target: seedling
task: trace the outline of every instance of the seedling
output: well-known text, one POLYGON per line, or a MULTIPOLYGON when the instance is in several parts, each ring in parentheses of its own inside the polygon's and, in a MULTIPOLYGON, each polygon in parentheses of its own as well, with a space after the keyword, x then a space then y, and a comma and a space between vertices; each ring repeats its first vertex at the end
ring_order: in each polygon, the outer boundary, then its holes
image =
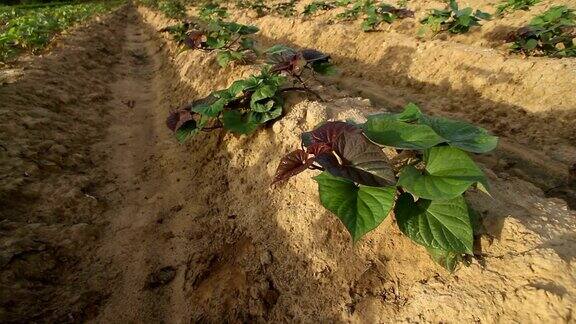
POLYGON ((322 99, 319 95, 310 90, 303 79, 303 73, 306 71, 311 71, 313 75, 316 73, 323 75, 330 75, 335 73, 335 69, 333 65, 330 61, 330 56, 313 49, 296 50, 283 45, 276 45, 266 50, 267 59, 267 63, 271 65, 271 71, 275 73, 281 73, 289 76, 299 83, 309 92, 314 94, 317 98, 322 99))
POLYGON ((181 19, 185 17, 186 15, 186 9, 184 5, 178 0, 163 0, 158 3, 158 9, 164 13, 167 17, 175 19, 181 19))
POLYGON ((222 7, 217 4, 213 3, 208 4, 201 7, 198 14, 199 18, 205 21, 207 21, 220 20, 225 18, 228 17, 227 9, 226 7, 222 7))
POLYGON ((308 69, 323 75, 328 75, 335 72, 334 66, 330 63, 330 56, 316 50, 312 49, 296 50, 284 45, 276 45, 266 50, 267 62, 272 65, 272 71, 280 73, 284 72, 291 76, 296 77, 300 76, 305 69, 308 69))
POLYGON ((265 69, 259 75, 236 81, 227 89, 214 92, 207 97, 192 103, 187 107, 171 113, 167 120, 167 125, 175 134, 178 140, 182 142, 201 131, 207 131, 219 128, 224 128, 234 133, 245 134, 253 132, 257 127, 282 115, 282 98, 280 94, 280 88, 286 79, 278 74, 271 73, 265 69))
POLYGON ((180 45, 184 43, 187 38, 192 37, 188 34, 193 33, 193 29, 197 27, 189 22, 184 22, 178 24, 166 27, 159 30, 159 32, 168 33, 172 36, 173 40, 180 45))
POLYGON ((223 68, 232 62, 248 63, 256 59, 257 53, 254 40, 248 36, 255 33, 260 29, 254 26, 240 24, 232 22, 226 22, 219 20, 213 20, 206 23, 201 28, 198 24, 184 23, 164 28, 160 31, 171 33, 175 41, 189 49, 199 49, 209 51, 217 50, 217 61, 223 68))
POLYGON ((305 6, 305 7, 302 13, 305 16, 310 16, 315 14, 319 11, 325 11, 334 9, 336 6, 334 3, 325 1, 317 0, 316 0, 311 3, 305 6))
MULTIPOLYGON (((167 125, 175 134, 177 139, 182 142, 201 131, 207 131, 222 128, 238 134, 248 134, 265 124, 281 117, 283 112, 283 94, 287 92, 299 91, 317 95, 304 84, 300 76, 303 69, 313 69, 318 66, 329 64, 329 57, 319 52, 310 50, 296 51, 298 57, 305 61, 298 63, 299 69, 288 67, 280 69, 276 66, 266 65, 259 75, 255 75, 245 79, 235 81, 229 88, 214 92, 204 98, 193 102, 188 106, 172 112, 167 120, 167 125), (297 86, 289 86, 288 82, 291 78, 297 86)), ((290 48, 286 47, 277 47, 268 51, 269 55, 282 55, 290 48)), ((321 73, 326 69, 319 69, 321 73)))
MULTIPOLYGON (((262 17, 266 15, 269 11, 270 12, 271 8, 266 5, 263 0, 254 0, 249 2, 245 2, 240 6, 239 7, 241 8, 250 9, 255 11, 258 17, 262 17)), ((238 1, 242 3, 244 1, 238 1)))
POLYGON ((446 9, 443 10, 433 9, 429 15, 420 21, 424 25, 418 34, 423 35, 426 31, 426 27, 432 31, 434 35, 444 31, 456 34, 465 33, 469 31, 471 27, 480 25, 479 21, 488 19, 492 16, 487 13, 477 10, 474 13, 472 8, 468 7, 460 10, 455 0, 450 0, 450 2, 446 9))
POLYGON ((390 5, 384 4, 378 4, 370 3, 365 6, 364 11, 366 16, 362 24, 362 29, 365 31, 372 31, 377 29, 377 28, 382 22, 391 23, 397 19, 402 19, 410 17, 414 18, 414 12, 408 9, 404 8, 396 8, 390 5))
POLYGON ((362 15, 364 19, 362 23, 362 29, 365 31, 375 31, 383 22, 390 23, 398 19, 402 19, 410 17, 414 17, 414 12, 405 8, 399 8, 383 3, 377 3, 372 0, 364 0, 362 1, 358 1, 350 8, 341 13, 337 14, 335 18, 341 21, 350 21, 356 19, 362 15))
POLYGON ((551 8, 542 14, 533 18, 531 22, 526 26, 519 29, 508 37, 508 42, 513 42, 511 49, 514 52, 522 53, 525 55, 543 55, 555 57, 576 57, 576 46, 573 41, 576 37, 576 15, 573 10, 564 6, 557 6, 551 8))
POLYGON ((486 130, 466 123, 443 118, 424 115, 416 105, 410 103, 401 114, 372 114, 364 124, 355 124, 341 121, 327 122, 310 132, 302 134, 302 148, 294 151, 282 158, 276 172, 273 183, 283 182, 307 169, 323 171, 313 179, 318 183, 321 204, 336 215, 342 222, 355 242, 378 226, 388 215, 393 214, 401 231, 417 243, 426 247, 432 258, 450 271, 454 271, 458 263, 466 255, 473 255, 473 245, 474 221, 463 195, 471 186, 487 192, 487 178, 466 152, 485 153, 497 147, 497 138, 488 134, 486 130))
POLYGON ((351 21, 357 19, 361 13, 364 8, 364 4, 362 2, 358 1, 352 7, 352 8, 347 9, 343 12, 340 13, 335 16, 336 20, 343 21, 351 21))
POLYGON ((529 10, 530 7, 542 1, 540 0, 507 0, 497 6, 496 14, 500 16, 507 12, 512 12, 518 10, 529 10))
POLYGON ((354 1, 350 0, 336 0, 334 3, 335 6, 343 7, 348 5, 352 3, 354 1))
POLYGON ((71 4, 40 4, 37 6, 24 8, 4 7, 0 8, 0 61, 7 61, 24 51, 35 53, 49 44, 55 34, 76 23, 87 19, 95 14, 106 12, 120 3, 116 2, 102 3, 104 2, 95 2, 93 3, 71 4))
POLYGON ((283 16, 286 17, 290 17, 295 15, 296 13, 295 4, 296 6, 296 0, 290 0, 290 1, 279 3, 273 6, 272 9, 273 12, 283 16))

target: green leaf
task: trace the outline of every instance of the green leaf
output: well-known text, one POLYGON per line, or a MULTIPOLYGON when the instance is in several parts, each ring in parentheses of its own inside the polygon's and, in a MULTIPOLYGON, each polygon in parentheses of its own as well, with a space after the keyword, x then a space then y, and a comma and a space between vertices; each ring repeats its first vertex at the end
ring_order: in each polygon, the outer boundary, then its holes
POLYGON ((266 108, 262 108, 263 112, 255 111, 250 111, 250 121, 254 123, 261 124, 277 118, 281 116, 283 111, 283 106, 282 101, 280 97, 276 97, 275 100, 270 100, 265 104, 266 108))
POLYGON ((227 29, 232 32, 237 34, 244 35, 253 34, 259 31, 259 28, 255 26, 249 25, 244 25, 233 22, 230 22, 226 23, 221 24, 227 29))
POLYGON ((492 15, 490 13, 479 11, 481 10, 476 10, 476 11, 474 15, 479 18, 482 19, 487 20, 491 19, 492 15))
POLYGON ((222 39, 223 38, 207 37, 206 43, 209 48, 216 49, 224 47, 226 44, 226 40, 222 39))
POLYGON ((420 121, 421 123, 429 126, 439 135, 443 138, 451 145, 462 149, 468 151, 476 153, 483 153, 488 152, 496 148, 498 142, 498 138, 489 134, 485 129, 460 121, 451 120, 439 117, 435 117, 420 115, 420 121))
POLYGON ((457 11, 456 15, 460 18, 466 17, 470 17, 471 13, 472 15, 473 9, 470 7, 468 7, 461 10, 457 11))
POLYGON ((229 99, 225 97, 224 98, 220 98, 215 101, 214 103, 210 104, 202 104, 195 106, 191 109, 194 112, 211 117, 217 117, 227 104, 229 103, 230 99, 229 99))
POLYGON ((320 199, 323 206, 338 216, 352 236, 354 242, 358 241, 361 237, 378 226, 387 216, 392 209, 396 190, 394 187, 381 187, 357 186, 352 182, 346 179, 335 177, 325 172, 313 178, 318 182, 320 199))
POLYGON ((269 48, 265 51, 266 54, 271 55, 278 55, 283 54, 287 52, 291 53, 295 53, 296 51, 292 48, 285 45, 280 45, 282 44, 278 45, 275 45, 269 48))
POLYGON ((368 116, 368 121, 362 126, 367 137, 378 144, 405 149, 426 149, 446 141, 441 137, 430 127, 426 125, 411 124, 396 120, 393 116, 387 114, 376 115, 368 116))
POLYGON ((458 5, 456 1, 454 0, 450 0, 449 5, 450 9, 454 11, 458 11, 458 5))
POLYGON ((231 86, 227 89, 230 94, 235 97, 246 89, 247 89, 249 85, 247 81, 245 80, 236 80, 238 81, 234 81, 231 86))
POLYGON ((221 67, 225 67, 229 64, 232 59, 231 57, 231 53, 228 51, 220 51, 222 52, 218 52, 216 58, 217 62, 221 67))
POLYGON ((401 171, 399 176, 398 185, 417 197, 429 199, 451 199, 460 195, 464 192, 473 184, 478 182, 484 184, 488 181, 481 170, 467 154, 460 149, 448 146, 432 147, 425 152, 424 160, 426 167, 423 173, 411 165, 405 166, 401 171))
POLYGON ((311 66, 314 71, 322 75, 329 76, 336 74, 336 69, 333 64, 332 64, 328 62, 313 62, 311 66))
POLYGON ((398 225, 401 231, 417 243, 432 248, 451 252, 473 254, 473 230, 466 203, 463 197, 459 196, 453 199, 447 200, 432 200, 420 199, 415 203, 411 194, 405 193, 398 198, 395 208, 395 213, 398 225))
POLYGON ((242 134, 248 134, 256 130, 259 124, 251 120, 251 113, 243 113, 239 111, 235 110, 228 110, 223 112, 223 121, 224 127, 232 132, 242 134))
POLYGON ((535 49, 538 45, 538 41, 535 39, 531 39, 527 40, 525 45, 524 47, 525 49, 530 51, 535 49))
POLYGON ((394 118, 399 121, 406 122, 412 122, 416 121, 423 115, 421 111, 417 105, 413 103, 408 103, 404 108, 403 112, 397 114, 393 114, 394 118))
POLYGON ((188 137, 192 136, 196 132, 197 128, 196 122, 192 120, 188 122, 187 122, 180 127, 177 131, 176 129, 175 135, 177 139, 180 143, 184 143, 188 137))
POLYGON ((251 97, 251 104, 261 100, 274 97, 278 88, 274 85, 266 84, 262 84, 255 90, 251 97))
POLYGON ((443 250, 430 247, 427 247, 427 250, 433 260, 438 264, 443 267, 451 273, 455 271, 457 266, 461 262, 462 258, 461 254, 450 251, 443 250))
POLYGON ((250 49, 254 50, 255 46, 255 42, 253 39, 245 37, 244 37, 240 39, 240 46, 244 49, 250 49))

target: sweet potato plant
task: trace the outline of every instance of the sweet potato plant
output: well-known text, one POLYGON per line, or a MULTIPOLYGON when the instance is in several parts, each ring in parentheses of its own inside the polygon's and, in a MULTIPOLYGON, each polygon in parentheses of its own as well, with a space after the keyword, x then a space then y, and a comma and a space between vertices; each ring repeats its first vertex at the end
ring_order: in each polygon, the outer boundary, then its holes
POLYGON ((428 16, 420 21, 424 26, 419 32, 422 36, 428 28, 435 35, 441 32, 446 31, 456 34, 465 33, 469 31, 471 27, 480 25, 480 20, 490 19, 491 15, 476 9, 475 13, 472 8, 468 7, 459 10, 458 3, 454 0, 450 0, 450 1, 446 9, 441 10, 437 9, 433 9, 428 16))
POLYGON ((508 37, 508 41, 513 43, 511 49, 514 52, 522 53, 526 55, 543 55, 555 57, 576 57, 576 46, 574 43, 576 36, 576 15, 573 9, 563 6, 556 6, 551 8, 542 14, 534 17, 528 25, 517 30, 508 37))
POLYGON ((472 186, 487 193, 488 182, 484 174, 467 153, 487 153, 497 146, 497 138, 488 134, 484 129, 463 122, 424 115, 416 105, 408 104, 402 113, 394 114, 383 113, 369 116, 364 124, 336 121, 326 122, 312 131, 302 134, 302 146, 281 159, 273 182, 282 182, 308 169, 322 171, 313 178, 318 184, 320 200, 323 206, 335 214, 342 222, 355 242, 379 225, 388 215, 393 215, 401 231, 415 242, 426 247, 433 259, 452 272, 464 256, 473 254, 474 219, 463 195, 472 186))
POLYGON ((497 6, 496 15, 501 16, 508 12, 512 12, 518 10, 527 10, 532 6, 542 1, 540 0, 506 0, 497 6))
POLYGON ((208 4, 201 6, 199 10, 199 18, 205 21, 220 20, 225 18, 229 16, 228 15, 227 8, 219 5, 215 3, 208 3, 208 4))
POLYGON ((376 4, 372 2, 368 2, 364 7, 365 17, 362 23, 362 29, 365 31, 371 31, 376 30, 379 25, 383 22, 389 23, 389 24, 398 19, 402 19, 410 17, 414 18, 414 12, 408 9, 404 8, 398 8, 384 3, 376 4))
POLYGON ((238 134, 250 134, 259 127, 282 116, 284 99, 283 94, 287 92, 300 91, 318 95, 308 88, 301 77, 304 72, 327 74, 331 69, 329 56, 314 50, 305 50, 297 51, 285 46, 275 46, 266 51, 270 64, 264 66, 260 74, 233 82, 227 89, 216 91, 204 98, 197 100, 178 110, 171 112, 166 122, 168 128, 174 132, 177 139, 182 142, 201 131, 207 131, 222 128, 238 134), (293 86, 289 84, 290 79, 300 86, 293 86))
POLYGON ((219 20, 210 20, 200 24, 195 24, 188 22, 181 23, 177 25, 167 27, 160 30, 162 32, 166 32, 170 33, 175 41, 189 49, 197 49, 209 51, 217 50, 217 61, 221 67, 225 67, 231 62, 235 62, 246 63, 255 60, 257 53, 254 40, 249 35, 256 33, 259 29, 254 26, 240 24, 233 22, 226 22, 219 20))
POLYGON ((278 3, 273 5, 271 9, 273 13, 275 13, 285 17, 291 17, 297 14, 295 7, 297 0, 289 0, 289 1, 278 3))
POLYGON ((363 16, 362 29, 365 31, 375 31, 383 22, 390 23, 398 19, 402 19, 410 17, 414 18, 414 12, 406 8, 398 8, 388 4, 371 0, 359 0, 353 3, 352 7, 336 15, 336 20, 341 21, 351 21, 363 16))
POLYGON ((271 9, 263 0, 254 0, 250 1, 238 0, 240 1, 236 1, 236 8, 245 9, 249 9, 255 11, 257 15, 257 17, 262 17, 269 13, 271 9))
POLYGON ((311 3, 305 6, 302 13, 303 16, 310 16, 315 14, 319 11, 327 11, 336 8, 336 6, 333 2, 320 0, 316 0, 311 3))

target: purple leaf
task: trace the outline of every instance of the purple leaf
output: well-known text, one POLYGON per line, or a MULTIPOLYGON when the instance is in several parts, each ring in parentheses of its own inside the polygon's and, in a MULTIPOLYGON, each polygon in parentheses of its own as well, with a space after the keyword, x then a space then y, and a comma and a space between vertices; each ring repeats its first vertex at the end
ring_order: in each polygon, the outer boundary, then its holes
POLYGON ((187 34, 187 36, 184 40, 184 44, 188 47, 192 49, 197 49, 204 48, 205 46, 206 40, 207 38, 204 32, 200 31, 192 31, 187 34))
POLYGON ((308 63, 323 61, 327 62, 330 58, 330 56, 319 51, 312 49, 304 49, 299 52, 302 58, 308 63))
POLYGON ((173 111, 169 114, 169 115, 166 121, 166 124, 169 129, 175 132, 183 125, 187 122, 188 122, 194 119, 193 118, 192 114, 189 110, 185 109, 181 109, 173 111))
POLYGON ((314 144, 325 144, 334 149, 336 145, 338 137, 344 133, 361 133, 361 129, 354 125, 344 122, 338 121, 333 122, 327 122, 322 125, 314 130, 310 132, 304 133, 302 136, 304 144, 306 147, 310 146, 314 144))
POLYGON ((274 179, 273 184, 287 179, 302 172, 312 165, 314 158, 308 158, 308 153, 307 153, 300 149, 298 149, 288 154, 282 158, 278 167, 276 171, 274 179))
POLYGON ((371 186, 386 186, 395 183, 395 176, 387 157, 382 151, 380 147, 372 143, 361 132, 343 132, 337 139, 333 153, 323 153, 316 157, 317 162, 333 175, 346 178, 360 184, 371 186))

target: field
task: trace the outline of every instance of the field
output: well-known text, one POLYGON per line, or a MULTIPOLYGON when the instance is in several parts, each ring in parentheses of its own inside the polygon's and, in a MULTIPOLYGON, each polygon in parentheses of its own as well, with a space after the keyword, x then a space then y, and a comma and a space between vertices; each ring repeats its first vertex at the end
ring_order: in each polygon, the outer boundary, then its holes
POLYGON ((575 323, 576 315, 576 47, 576 0, 508 1, 527 6, 517 10, 505 6, 497 15, 498 1, 455 2, 412 0, 384 5, 371 1, 222 1, 217 3, 143 0, 0 7, 0 197, 0 323, 42 322, 155 323, 197 322, 506 323, 575 323), (434 18, 428 16, 432 9, 445 10, 434 18))

